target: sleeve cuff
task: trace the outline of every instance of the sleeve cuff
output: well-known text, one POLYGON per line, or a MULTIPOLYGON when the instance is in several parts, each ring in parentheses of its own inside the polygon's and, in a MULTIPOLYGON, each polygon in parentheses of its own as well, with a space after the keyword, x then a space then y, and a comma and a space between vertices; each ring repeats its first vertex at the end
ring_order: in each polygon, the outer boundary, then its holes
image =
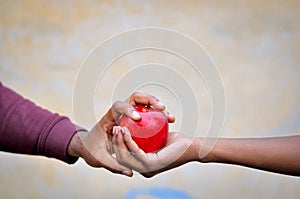
POLYGON ((46 156, 55 158, 63 161, 69 164, 71 164, 75 163, 78 159, 78 157, 73 157, 68 155, 67 152, 68 146, 72 138, 77 131, 87 131, 84 129, 79 127, 74 124, 67 118, 63 118, 63 119, 58 121, 49 132, 45 145, 45 152, 46 156))

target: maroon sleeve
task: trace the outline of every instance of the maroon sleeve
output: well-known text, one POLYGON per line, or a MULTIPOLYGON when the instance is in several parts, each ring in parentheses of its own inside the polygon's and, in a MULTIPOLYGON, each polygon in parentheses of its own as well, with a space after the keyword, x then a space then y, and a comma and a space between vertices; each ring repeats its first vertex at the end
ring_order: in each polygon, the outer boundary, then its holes
POLYGON ((0 150, 8 152, 17 153, 36 155, 41 155, 58 159, 70 164, 76 162, 77 158, 69 157, 67 154, 67 148, 72 136, 80 129, 66 117, 61 116, 57 114, 54 114, 36 105, 32 102, 23 98, 23 97, 11 90, 3 86, 0 81, 0 150))

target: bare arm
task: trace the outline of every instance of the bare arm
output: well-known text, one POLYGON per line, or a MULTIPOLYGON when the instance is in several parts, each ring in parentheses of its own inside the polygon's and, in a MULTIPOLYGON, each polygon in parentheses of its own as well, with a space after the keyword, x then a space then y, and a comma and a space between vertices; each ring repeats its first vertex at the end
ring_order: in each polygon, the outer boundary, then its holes
MULTIPOLYGON (((251 138, 229 139, 224 138, 219 140, 213 149, 204 159, 198 161, 205 162, 209 162, 226 163, 239 165, 273 172, 291 175, 300 176, 300 136, 288 136, 286 137, 262 138, 251 138)), ((201 140, 196 141, 199 149, 201 140)))
POLYGON ((151 177, 162 172, 179 166, 192 161, 196 161, 204 163, 213 162, 240 165, 252 168, 295 176, 300 176, 300 136, 275 137, 271 138, 242 138, 238 139, 224 138, 220 138, 208 155, 203 158, 198 157, 202 146, 203 138, 191 138, 178 133, 169 133, 169 139, 166 147, 155 153, 144 153, 135 143, 131 138, 130 134, 126 128, 120 129, 119 127, 114 129, 114 134, 113 138, 114 148, 117 156, 117 160, 122 164, 139 172, 146 177, 151 177))

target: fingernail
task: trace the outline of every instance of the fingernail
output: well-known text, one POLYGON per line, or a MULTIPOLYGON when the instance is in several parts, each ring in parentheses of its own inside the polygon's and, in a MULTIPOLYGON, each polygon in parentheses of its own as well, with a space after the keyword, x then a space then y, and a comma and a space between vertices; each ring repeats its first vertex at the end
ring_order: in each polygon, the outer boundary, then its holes
POLYGON ((134 118, 139 119, 142 117, 135 111, 132 112, 132 113, 134 117, 134 118))
POLYGON ((122 174, 127 176, 130 177, 132 176, 132 172, 130 171, 125 170, 121 172, 123 173, 122 174))

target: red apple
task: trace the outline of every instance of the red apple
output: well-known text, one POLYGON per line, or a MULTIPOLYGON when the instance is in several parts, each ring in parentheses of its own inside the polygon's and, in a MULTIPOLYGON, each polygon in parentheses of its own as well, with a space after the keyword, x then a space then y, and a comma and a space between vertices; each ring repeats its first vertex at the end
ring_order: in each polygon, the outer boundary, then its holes
POLYGON ((126 116, 121 116, 119 123, 120 126, 128 128, 131 134, 133 139, 142 150, 147 153, 156 151, 160 149, 165 146, 167 140, 168 132, 168 121, 166 116, 163 112, 146 106, 136 105, 134 107, 141 117, 141 120, 135 121, 131 119, 126 116))

